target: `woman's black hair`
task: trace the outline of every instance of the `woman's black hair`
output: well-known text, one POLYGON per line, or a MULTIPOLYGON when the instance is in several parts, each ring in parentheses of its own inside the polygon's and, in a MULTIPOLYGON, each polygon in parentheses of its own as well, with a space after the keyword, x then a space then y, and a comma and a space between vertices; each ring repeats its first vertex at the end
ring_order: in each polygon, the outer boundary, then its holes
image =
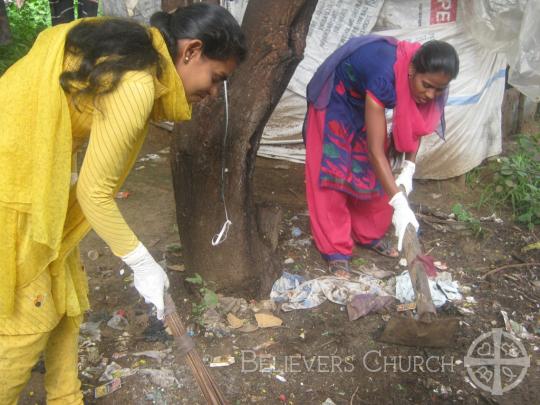
POLYGON ((95 95, 107 93, 115 89, 123 74, 130 70, 144 70, 155 66, 159 77, 160 71, 160 55, 153 46, 151 37, 147 29, 138 23, 127 19, 111 18, 104 18, 90 21, 82 21, 68 32, 65 45, 66 51, 80 57, 81 61, 77 71, 64 71, 60 76, 60 84, 66 92, 76 95, 91 94, 95 95))
MULTIPOLYGON (((66 51, 80 57, 81 61, 77 71, 64 71, 60 77, 60 84, 65 91, 77 97, 84 94, 98 95, 108 93, 116 88, 125 71, 155 68, 159 78, 161 71, 160 55, 153 46, 152 40, 147 28, 131 20, 110 17, 87 21, 82 21, 70 30, 66 39, 66 51)), ((202 43, 202 54, 211 59, 222 60, 233 58, 239 63, 245 59, 246 53, 245 38, 236 20, 224 7, 204 3, 197 3, 190 6, 177 9, 174 13, 157 12, 151 18, 151 25, 156 27, 163 36, 172 59, 175 61, 177 56, 177 41, 181 39, 199 39, 202 43)))
POLYGON ((446 42, 437 40, 431 40, 422 45, 413 58, 412 63, 417 73, 437 73, 441 72, 447 74, 452 80, 457 77, 459 70, 459 57, 454 47, 446 42))
POLYGON ((196 3, 187 7, 179 8, 171 14, 160 12, 153 14, 150 20, 150 25, 155 27, 160 31, 166 42, 171 57, 176 60, 178 51, 177 46, 177 41, 183 39, 199 39, 202 43, 202 54, 208 58, 222 61, 233 58, 239 63, 245 59, 247 51, 244 36, 239 25, 232 15, 224 8, 220 6, 206 3, 196 3))

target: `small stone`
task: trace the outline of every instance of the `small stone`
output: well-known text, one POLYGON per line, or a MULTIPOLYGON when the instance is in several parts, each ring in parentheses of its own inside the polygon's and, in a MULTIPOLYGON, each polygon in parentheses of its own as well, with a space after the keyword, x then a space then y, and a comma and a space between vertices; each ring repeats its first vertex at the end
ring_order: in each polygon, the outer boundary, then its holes
POLYGON ((87 254, 88 258, 93 261, 97 260, 99 257, 99 252, 96 250, 89 250, 87 254))
POLYGON ((467 294, 466 295, 470 294, 472 290, 470 286, 468 286, 462 285, 464 286, 460 286, 460 288, 459 288, 463 294, 467 294))
POLYGON ((239 332, 248 333, 258 330, 258 326, 251 323, 248 323, 241 327, 242 328, 237 329, 239 332))
POLYGON ((266 310, 272 312, 276 309, 276 305, 274 301, 270 299, 269 300, 253 301, 249 304, 249 308, 255 313, 266 310))
POLYGON ((476 304, 477 302, 475 298, 471 296, 467 296, 469 297, 466 297, 466 301, 471 304, 476 304))

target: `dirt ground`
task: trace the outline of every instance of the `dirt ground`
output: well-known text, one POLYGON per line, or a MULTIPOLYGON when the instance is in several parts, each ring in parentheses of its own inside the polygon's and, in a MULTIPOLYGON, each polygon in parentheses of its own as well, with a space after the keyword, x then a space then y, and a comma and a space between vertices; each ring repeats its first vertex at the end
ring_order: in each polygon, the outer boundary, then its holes
MULTIPOLYGON (((257 403, 268 404, 417 404, 421 403, 508 404, 537 404, 540 397, 540 317, 540 266, 522 265, 528 262, 540 262, 540 250, 521 252, 523 247, 539 240, 538 235, 512 222, 508 212, 495 212, 504 222, 482 221, 483 235, 476 236, 466 229, 441 228, 434 211, 448 214, 455 203, 462 203, 477 219, 494 213, 486 207, 475 209, 480 193, 467 187, 464 177, 447 181, 416 181, 412 200, 420 218, 421 238, 425 251, 448 267, 448 271, 461 287, 466 300, 443 307, 439 317, 458 317, 460 325, 455 344, 445 349, 416 348, 383 343, 376 340, 389 317, 397 311, 395 306, 350 322, 344 307, 328 301, 312 309, 273 313, 284 321, 280 327, 259 329, 250 333, 235 332, 223 337, 212 336, 196 329, 194 341, 205 360, 222 355, 234 356, 235 364, 210 370, 231 404, 257 403), (506 326, 500 311, 506 311, 510 319, 525 326, 532 336, 521 340, 529 366, 521 383, 502 395, 495 395, 474 385, 465 367, 464 360, 473 341, 481 335, 506 326), (515 264, 485 277, 486 272, 515 264)), ((131 284, 130 273, 95 234, 91 233, 82 243, 82 254, 89 280, 92 309, 85 318, 87 322, 100 321, 101 340, 81 334, 80 374, 87 404, 205 404, 190 371, 170 340, 159 329, 131 284), (94 398, 94 388, 105 383, 97 381, 111 361, 130 369, 170 369, 179 383, 163 389, 142 372, 122 378, 122 388, 99 399, 94 398), (110 328, 106 323, 118 309, 125 309, 129 324, 124 331, 110 328), (163 351, 163 361, 133 355, 146 350, 163 351)), ((172 248, 179 242, 167 149, 170 134, 154 127, 140 155, 159 154, 160 158, 137 163, 122 190, 130 193, 128 197, 117 201, 128 222, 156 259, 178 265, 182 263, 182 255, 172 248)), ((285 271, 311 278, 323 276, 325 265, 310 240, 309 220, 305 203, 302 165, 276 160, 259 159, 255 176, 257 200, 279 204, 285 211, 278 251, 285 271)), ((172 291, 186 325, 193 323, 192 304, 199 301, 185 287, 185 272, 168 270, 172 291)), ((386 258, 359 247, 355 253, 355 266, 375 264, 379 268, 398 274, 404 270, 395 259, 386 258)), ((30 383, 21 396, 21 404, 44 404, 43 367, 35 367, 30 383)), ((526 366, 501 367, 502 386, 508 386, 526 366)), ((491 387, 493 374, 486 367, 483 374, 491 387)), ((494 351, 507 353, 502 342, 494 351)), ((510 358, 522 358, 511 353, 510 358)))

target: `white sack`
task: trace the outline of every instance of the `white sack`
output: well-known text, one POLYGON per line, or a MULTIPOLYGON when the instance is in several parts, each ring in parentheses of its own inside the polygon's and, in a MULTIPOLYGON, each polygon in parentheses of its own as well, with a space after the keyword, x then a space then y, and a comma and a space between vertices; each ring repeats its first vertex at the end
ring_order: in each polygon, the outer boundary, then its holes
POLYGON ((508 81, 521 92, 531 98, 536 102, 540 101, 540 0, 477 0, 459 2, 462 9, 463 24, 475 39, 487 49, 499 51, 506 55, 510 69, 508 81))
POLYGON ((416 28, 439 24, 454 22, 456 21, 458 6, 458 0, 401 0, 397 1, 385 1, 380 13, 373 31, 384 31, 392 29, 416 28))
POLYGON ((161 10, 161 0, 102 0, 103 16, 112 16, 128 18, 132 18, 142 23, 149 24, 150 17, 156 12, 161 10))

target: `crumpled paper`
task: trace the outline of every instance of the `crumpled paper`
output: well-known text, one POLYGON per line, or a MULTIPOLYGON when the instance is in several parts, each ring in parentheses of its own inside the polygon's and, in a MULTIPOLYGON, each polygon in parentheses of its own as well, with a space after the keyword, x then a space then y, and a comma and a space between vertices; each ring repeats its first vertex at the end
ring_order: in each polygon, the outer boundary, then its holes
MULTIPOLYGON (((435 278, 429 278, 428 281, 433 302, 436 307, 440 307, 448 301, 458 301, 463 299, 463 298, 458 289, 459 285, 457 281, 453 281, 450 272, 439 272, 435 278)), ((410 277, 408 271, 405 271, 396 277, 396 298, 402 303, 409 303, 415 301, 415 296, 410 277)))
POLYGON ((389 296, 390 294, 384 290, 384 282, 373 277, 367 275, 348 280, 347 279, 330 276, 325 276, 310 280, 306 280, 301 276, 283 272, 283 276, 274 282, 270 296, 271 299, 278 303, 283 303, 281 309, 285 311, 289 311, 297 309, 306 309, 315 307, 328 300, 341 305, 346 305, 356 296, 360 294, 372 294, 375 296, 389 296))

